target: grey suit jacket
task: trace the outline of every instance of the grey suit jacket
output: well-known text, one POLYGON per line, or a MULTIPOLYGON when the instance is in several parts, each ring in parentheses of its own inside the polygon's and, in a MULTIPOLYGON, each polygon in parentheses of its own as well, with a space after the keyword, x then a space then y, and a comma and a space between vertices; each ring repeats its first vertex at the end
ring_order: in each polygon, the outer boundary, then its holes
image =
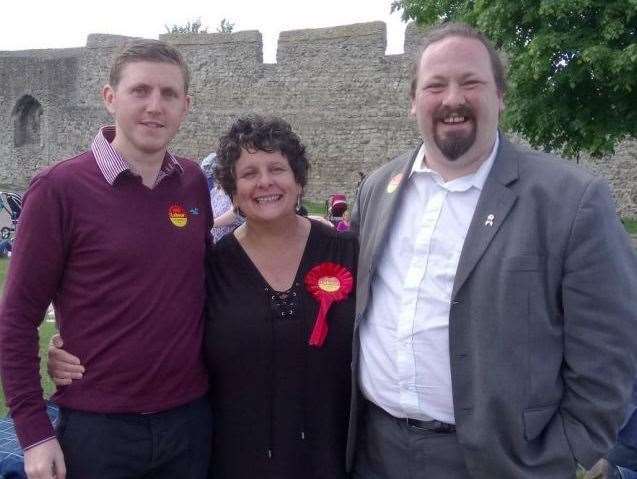
MULTIPOLYGON (((496 159, 484 187, 466 238, 454 282, 449 323, 449 342, 453 398, 458 437, 468 469, 474 478, 551 478, 574 477, 577 462, 588 468, 612 446, 634 381, 637 344, 637 257, 618 219, 607 183, 563 161, 540 153, 521 150, 502 137, 496 159)), ((371 287, 413 162, 417 150, 401 156, 377 170, 361 185, 351 224, 359 232, 360 248, 353 361, 352 408, 348 446, 348 466, 352 465, 357 427, 362 415, 358 379, 359 340, 357 332, 371 298, 371 287), (401 174, 397 189, 387 186, 401 174)))

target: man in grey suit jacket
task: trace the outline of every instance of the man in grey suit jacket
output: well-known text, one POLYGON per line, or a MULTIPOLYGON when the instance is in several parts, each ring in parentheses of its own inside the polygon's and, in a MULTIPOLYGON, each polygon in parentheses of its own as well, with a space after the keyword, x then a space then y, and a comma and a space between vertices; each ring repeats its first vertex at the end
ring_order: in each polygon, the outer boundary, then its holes
POLYGON ((559 159, 515 147, 497 132, 505 91, 503 67, 491 44, 479 33, 464 24, 448 24, 427 32, 414 72, 410 96, 423 144, 376 170, 361 186, 351 224, 361 237, 353 360, 353 387, 348 460, 355 477, 368 479, 451 478, 574 478, 577 464, 590 468, 614 442, 635 375, 635 352, 637 348, 637 258, 616 214, 610 192, 605 182, 559 159))

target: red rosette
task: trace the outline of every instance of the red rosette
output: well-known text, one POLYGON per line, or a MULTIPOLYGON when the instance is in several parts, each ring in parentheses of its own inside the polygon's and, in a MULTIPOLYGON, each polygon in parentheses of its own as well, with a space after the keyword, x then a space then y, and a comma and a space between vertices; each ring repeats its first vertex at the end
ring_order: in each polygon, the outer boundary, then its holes
POLYGON ((322 347, 326 338, 328 330, 327 314, 333 302, 343 301, 349 295, 352 290, 354 281, 351 272, 346 268, 338 264, 330 262, 324 262, 312 268, 305 276, 305 285, 308 292, 318 301, 320 305, 309 342, 310 346, 318 347, 322 347))

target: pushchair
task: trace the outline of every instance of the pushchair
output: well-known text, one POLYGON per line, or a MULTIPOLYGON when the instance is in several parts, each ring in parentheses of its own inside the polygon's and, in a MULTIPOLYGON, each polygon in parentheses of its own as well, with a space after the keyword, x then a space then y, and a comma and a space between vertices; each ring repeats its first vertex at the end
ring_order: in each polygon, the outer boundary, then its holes
POLYGON ((11 220, 11 226, 5 226, 0 229, 0 237, 5 240, 13 241, 17 223, 22 209, 22 197, 16 193, 4 192, 0 191, 0 211, 6 211, 11 220))
POLYGON ((326 211, 326 219, 328 220, 335 226, 343 219, 343 215, 347 209, 347 203, 345 194, 331 194, 325 203, 326 211))

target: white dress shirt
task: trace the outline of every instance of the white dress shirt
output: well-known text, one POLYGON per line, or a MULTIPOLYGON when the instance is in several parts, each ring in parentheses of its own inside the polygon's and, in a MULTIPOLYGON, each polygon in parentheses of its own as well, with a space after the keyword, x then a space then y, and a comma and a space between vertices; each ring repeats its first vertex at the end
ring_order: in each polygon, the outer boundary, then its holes
POLYGON ((395 417, 429 420, 434 419, 455 424, 452 396, 448 332, 451 294, 462 247, 482 189, 493 164, 499 141, 497 137, 491 154, 475 173, 446 182, 439 174, 426 167, 424 145, 420 149, 406 184, 403 198, 390 232, 388 242, 373 279, 371 301, 360 327, 361 350, 360 355, 360 386, 365 397, 395 417))

